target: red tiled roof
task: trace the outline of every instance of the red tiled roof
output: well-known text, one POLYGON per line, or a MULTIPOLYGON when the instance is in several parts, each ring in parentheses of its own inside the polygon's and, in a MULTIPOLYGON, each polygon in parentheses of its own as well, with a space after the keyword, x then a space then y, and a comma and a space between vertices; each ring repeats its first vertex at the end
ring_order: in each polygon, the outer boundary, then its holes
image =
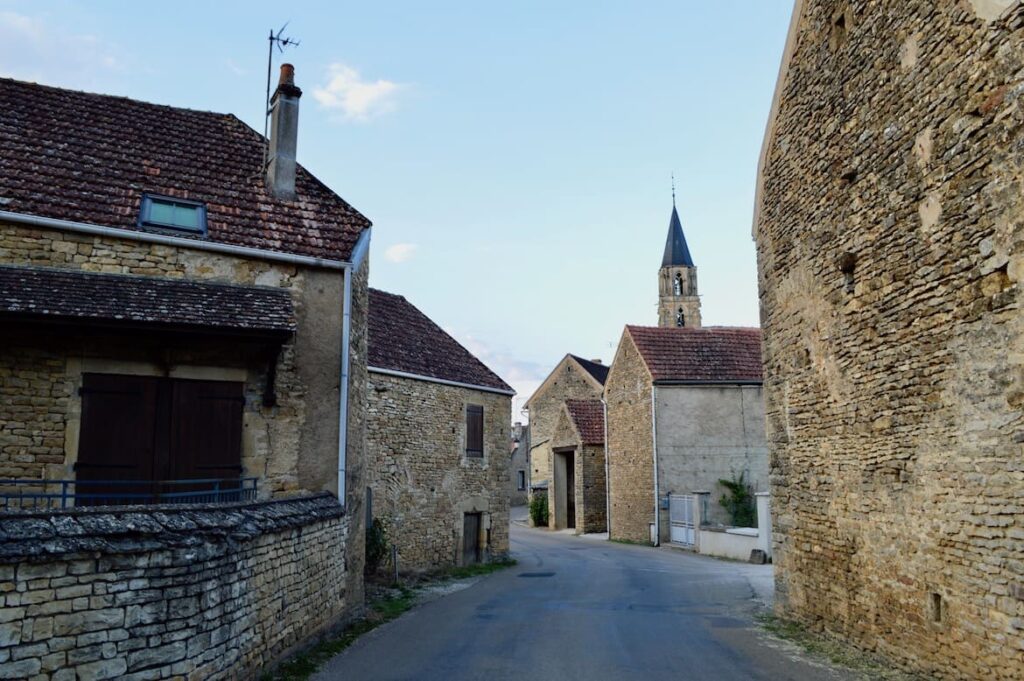
POLYGON ((604 417, 603 406, 600 400, 586 399, 568 399, 565 403, 570 417, 580 435, 583 445, 604 444, 604 417))
POLYGON ((371 222, 302 168, 297 169, 296 201, 275 200, 263 189, 263 137, 232 115, 161 106, 125 98, 79 92, 0 78, 0 210, 136 231, 142 192, 197 200, 206 204, 209 241, 335 260, 348 260, 357 237, 371 222))
POLYGON ((292 333, 296 328, 290 292, 280 288, 218 284, 144 276, 88 273, 64 269, 0 266, 0 320, 19 319, 29 321, 98 322, 163 328, 168 327, 210 328, 278 334, 292 333))
POLYGON ((728 327, 711 327, 695 328, 626 326, 642 358, 655 381, 670 380, 720 382, 740 381, 762 382, 761 331, 756 328, 728 327))
POLYGON ((369 292, 368 341, 368 366, 512 392, 512 388, 471 353, 403 297, 371 288, 369 292))

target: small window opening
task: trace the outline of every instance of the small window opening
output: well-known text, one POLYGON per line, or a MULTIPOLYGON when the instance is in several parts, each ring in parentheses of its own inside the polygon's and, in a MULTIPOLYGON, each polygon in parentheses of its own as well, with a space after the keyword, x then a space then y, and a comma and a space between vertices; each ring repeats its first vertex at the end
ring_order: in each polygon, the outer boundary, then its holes
POLYGON ((467 405, 466 410, 466 444, 465 453, 467 458, 483 458, 483 416, 484 410, 483 406, 477 405, 467 405))
POLYGON ((526 489, 526 472, 523 470, 519 470, 517 473, 517 490, 522 491, 526 489))
POLYGON ((931 621, 935 623, 942 623, 944 616, 944 610, 942 596, 938 593, 934 592, 930 594, 929 603, 931 621))
POLYGON ((838 266, 840 271, 844 276, 844 282, 846 293, 853 293, 855 289, 855 277, 854 275, 857 262, 857 256, 850 252, 845 252, 838 258, 838 266))
POLYGON ((677 327, 683 327, 685 324, 685 318, 683 309, 679 308, 676 314, 676 318, 675 322, 677 327))
POLYGON ((138 224, 141 227, 153 227, 176 230, 205 235, 207 231, 206 212, 205 205, 199 202, 147 194, 143 194, 138 224))
POLYGON ((673 285, 673 291, 675 296, 682 296, 682 278, 681 274, 677 272, 675 275, 673 285))
POLYGON ((843 46, 846 42, 848 30, 846 12, 840 12, 834 15, 830 38, 830 48, 834 51, 843 46))

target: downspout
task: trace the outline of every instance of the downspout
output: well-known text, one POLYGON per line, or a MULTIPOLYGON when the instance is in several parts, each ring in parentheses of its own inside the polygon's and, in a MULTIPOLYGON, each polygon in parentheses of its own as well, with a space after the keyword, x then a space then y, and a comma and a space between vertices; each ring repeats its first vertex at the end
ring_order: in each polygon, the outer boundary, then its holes
POLYGON ((367 228, 361 234, 353 250, 349 266, 345 269, 344 282, 339 397, 338 469, 337 490, 339 501, 342 507, 346 508, 346 483, 348 416, 350 369, 351 354, 350 352, 352 293, 352 279, 361 268, 362 262, 368 252, 371 233, 371 229, 367 228))
POLYGON ((660 494, 659 485, 658 454, 656 420, 656 387, 652 383, 651 390, 651 397, 652 407, 651 411, 652 419, 652 443, 654 474, 654 525, 655 533, 654 546, 660 546, 660 516, 659 501, 660 494))
POLYGON ((604 459, 606 495, 606 530, 609 534, 610 540, 610 517, 611 513, 610 498, 610 481, 609 468, 608 445, 608 428, 607 405, 606 401, 603 396, 600 400, 603 408, 604 446, 604 459))

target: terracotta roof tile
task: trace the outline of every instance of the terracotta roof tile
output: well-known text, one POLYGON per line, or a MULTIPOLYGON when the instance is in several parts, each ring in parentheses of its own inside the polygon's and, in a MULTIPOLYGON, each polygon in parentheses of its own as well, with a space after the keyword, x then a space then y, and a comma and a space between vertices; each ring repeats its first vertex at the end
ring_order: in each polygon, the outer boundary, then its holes
POLYGON ((513 389, 471 353, 402 296, 374 289, 369 290, 368 341, 369 366, 507 391, 513 389))
POLYGON ((87 273, 71 270, 28 267, 0 266, 0 318, 34 321, 96 322, 163 327, 213 328, 268 333, 290 333, 296 329, 291 297, 288 290, 268 287, 239 286, 143 276, 87 273))
MULTIPOLYGON (((263 137, 232 115, 156 105, 125 98, 79 92, 0 78, 0 185, 0 210, 136 231, 142 192, 197 200, 206 204, 209 241, 335 260, 347 260, 361 231, 370 225, 368 220, 304 169, 297 170, 297 200, 277 201, 265 191, 262 178, 263 137)), ((176 232, 184 238, 204 238, 176 232)))
POLYGON ((569 415, 581 437, 582 444, 604 444, 604 415, 603 406, 600 400, 576 399, 570 399, 565 402, 569 415))
POLYGON ((626 326, 628 331, 654 380, 706 381, 711 382, 732 381, 762 382, 761 341, 761 330, 756 328, 728 327, 714 327, 692 328, 626 326))

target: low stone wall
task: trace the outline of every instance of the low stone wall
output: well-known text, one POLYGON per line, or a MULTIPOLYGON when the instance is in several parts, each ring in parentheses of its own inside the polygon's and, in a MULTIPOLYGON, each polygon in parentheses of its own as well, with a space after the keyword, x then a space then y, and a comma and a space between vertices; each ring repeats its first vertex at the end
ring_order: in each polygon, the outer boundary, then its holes
POLYGON ((249 678, 290 650, 336 624, 362 606, 362 595, 346 592, 346 539, 349 521, 332 495, 325 494, 258 503, 205 506, 104 508, 0 515, 0 678, 53 679, 224 679, 249 678))

